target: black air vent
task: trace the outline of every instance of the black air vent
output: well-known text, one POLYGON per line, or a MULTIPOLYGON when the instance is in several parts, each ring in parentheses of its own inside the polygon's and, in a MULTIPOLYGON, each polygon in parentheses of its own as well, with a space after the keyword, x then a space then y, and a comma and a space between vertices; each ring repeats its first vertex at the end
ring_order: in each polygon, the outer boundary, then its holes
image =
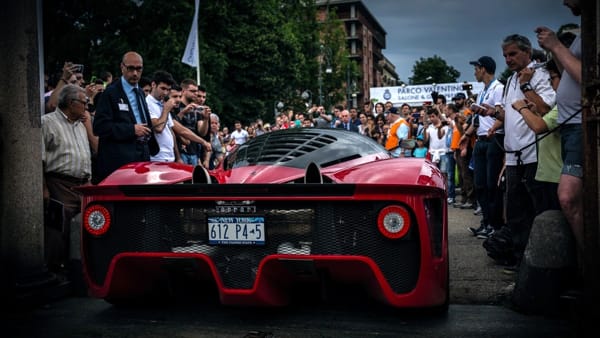
POLYGON ((281 134, 273 133, 261 139, 260 142, 252 142, 241 146, 237 153, 236 161, 233 166, 237 166, 242 158, 246 165, 250 165, 262 162, 267 162, 271 163, 276 162, 287 162, 315 151, 336 141, 337 139, 331 135, 320 133, 305 133, 289 133, 281 134))

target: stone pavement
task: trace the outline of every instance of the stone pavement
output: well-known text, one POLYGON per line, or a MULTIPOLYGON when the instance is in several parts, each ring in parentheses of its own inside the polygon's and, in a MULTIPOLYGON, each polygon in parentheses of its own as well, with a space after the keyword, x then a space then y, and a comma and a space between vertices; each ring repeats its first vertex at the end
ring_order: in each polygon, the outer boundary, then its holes
POLYGON ((448 204, 448 232, 450 267, 450 304, 502 304, 512 291, 517 274, 507 274, 503 266, 497 265, 492 259, 488 257, 482 245, 484 239, 478 239, 467 230, 468 226, 478 228, 481 217, 473 214, 474 209, 460 209, 448 204))

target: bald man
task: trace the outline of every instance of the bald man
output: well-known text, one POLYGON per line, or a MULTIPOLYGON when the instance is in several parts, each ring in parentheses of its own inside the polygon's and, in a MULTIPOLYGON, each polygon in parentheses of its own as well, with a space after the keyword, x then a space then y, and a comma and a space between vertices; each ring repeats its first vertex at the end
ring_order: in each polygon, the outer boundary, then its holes
POLYGON ((152 122, 146 102, 138 84, 143 72, 143 59, 138 53, 131 51, 124 54, 120 64, 122 76, 111 84, 103 93, 96 108, 93 126, 94 132, 99 138, 97 161, 97 170, 93 173, 92 182, 96 185, 121 166, 132 162, 149 161, 151 154, 158 150, 156 141, 152 136, 152 122))

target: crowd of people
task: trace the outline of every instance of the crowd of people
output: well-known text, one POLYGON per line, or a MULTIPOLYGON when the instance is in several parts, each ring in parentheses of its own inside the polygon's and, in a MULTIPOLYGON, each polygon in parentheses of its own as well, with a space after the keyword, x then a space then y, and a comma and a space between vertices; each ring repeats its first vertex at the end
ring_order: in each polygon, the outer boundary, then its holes
MULTIPOLYGON (((84 184, 97 184, 122 165, 139 161, 179 162, 214 169, 232 149, 262 134, 289 128, 340 128, 369 137, 387 149, 394 158, 427 158, 439 167, 448 182, 448 204, 458 208, 469 209, 481 217, 480 227, 468 229, 477 238, 485 239, 484 247, 490 257, 505 265, 516 266, 521 261, 534 217, 545 210, 561 209, 571 227, 580 253, 583 247, 582 224, 582 142, 580 85, 581 81, 581 40, 560 38, 547 27, 536 28, 539 46, 547 52, 536 51, 526 37, 516 34, 505 37, 501 45, 506 63, 512 74, 503 84, 496 76, 496 62, 487 55, 473 61, 475 80, 485 85, 481 93, 457 93, 448 103, 446 96, 433 92, 431 102, 415 107, 405 104, 396 107, 392 102, 365 102, 361 109, 336 104, 329 109, 315 104, 300 113, 289 108, 278 114, 272 123, 261 121, 235 121, 233 129, 220 125, 220 118, 207 104, 207 90, 190 78, 177 82, 168 71, 157 70, 148 78, 142 76, 144 65, 142 55, 132 51, 124 54, 120 62, 121 76, 114 78, 108 71, 86 84, 83 79, 83 66, 66 62, 61 73, 47 80, 46 114, 42 117, 44 181, 44 199, 47 205, 54 200, 62 205, 67 216, 58 229, 58 253, 51 264, 60 265, 64 261, 68 218, 78 212, 79 198, 71 188, 84 184), (549 132, 549 137, 539 135, 549 132)), ((578 1, 565 1, 575 15, 579 14, 578 1)))

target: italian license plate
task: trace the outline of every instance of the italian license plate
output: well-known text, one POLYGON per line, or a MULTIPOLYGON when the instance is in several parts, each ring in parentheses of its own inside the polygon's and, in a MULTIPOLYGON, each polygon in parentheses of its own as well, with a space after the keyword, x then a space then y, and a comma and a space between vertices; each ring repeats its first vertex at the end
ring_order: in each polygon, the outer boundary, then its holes
POLYGON ((265 225, 264 216, 208 216, 208 228, 209 244, 218 245, 265 245, 265 225))

